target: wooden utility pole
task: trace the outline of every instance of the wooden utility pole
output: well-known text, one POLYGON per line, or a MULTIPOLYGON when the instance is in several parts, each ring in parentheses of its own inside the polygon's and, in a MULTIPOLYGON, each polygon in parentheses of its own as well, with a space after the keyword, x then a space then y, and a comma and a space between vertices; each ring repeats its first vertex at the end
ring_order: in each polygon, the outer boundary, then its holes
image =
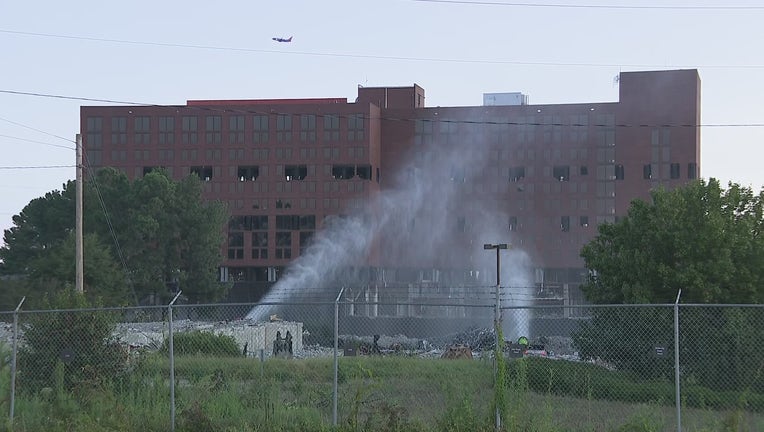
POLYGON ((83 205, 83 168, 82 145, 82 138, 80 134, 76 134, 76 192, 75 221, 76 225, 75 229, 76 257, 76 281, 75 288, 78 293, 84 293, 83 256, 83 217, 82 213, 83 205))

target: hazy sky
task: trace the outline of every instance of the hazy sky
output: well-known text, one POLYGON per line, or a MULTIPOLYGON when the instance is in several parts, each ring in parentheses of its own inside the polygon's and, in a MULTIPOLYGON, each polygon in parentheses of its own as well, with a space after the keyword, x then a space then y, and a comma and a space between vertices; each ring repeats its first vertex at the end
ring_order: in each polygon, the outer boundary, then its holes
POLYGON ((533 104, 617 101, 618 89, 612 79, 621 71, 687 68, 699 68, 702 89, 702 146, 701 175, 752 186, 757 190, 764 186, 763 157, 764 125, 764 25, 764 4, 759 1, 624 0, 620 1, 577 0, 476 2, 391 0, 383 1, 152 1, 31 1, 3 2, 0 14, 0 231, 11 227, 11 218, 30 201, 74 178, 74 138, 79 126, 79 106, 101 104, 77 100, 12 94, 23 92, 156 104, 183 104, 189 99, 232 99, 342 97, 355 100, 358 86, 408 86, 416 83, 425 88, 427 106, 480 106, 484 92, 525 92, 533 104), (275 43, 270 38, 294 36, 292 44, 275 43))

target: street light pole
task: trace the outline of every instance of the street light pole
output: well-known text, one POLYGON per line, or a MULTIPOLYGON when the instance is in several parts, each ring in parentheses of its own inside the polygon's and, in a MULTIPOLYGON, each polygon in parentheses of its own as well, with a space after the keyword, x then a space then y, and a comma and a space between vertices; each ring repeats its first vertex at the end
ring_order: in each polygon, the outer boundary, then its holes
MULTIPOLYGON (((498 360, 500 355, 503 355, 500 348, 501 309, 500 286, 500 250, 509 248, 508 244, 504 243, 500 244, 484 244, 484 249, 487 250, 496 249, 496 276, 495 319, 494 323, 495 339, 494 376, 496 386, 504 384, 498 382, 498 360)), ((495 415, 495 427, 498 432, 501 428, 501 421, 500 408, 497 400, 495 415)))

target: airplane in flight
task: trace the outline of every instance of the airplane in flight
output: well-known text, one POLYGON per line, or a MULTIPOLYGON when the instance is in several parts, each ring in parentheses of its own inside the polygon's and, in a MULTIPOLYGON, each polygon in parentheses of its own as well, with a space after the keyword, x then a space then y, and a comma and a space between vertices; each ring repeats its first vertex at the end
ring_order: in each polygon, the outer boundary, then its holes
POLYGON ((288 37, 290 38, 285 38, 275 37, 271 39, 277 42, 291 42, 292 40, 292 36, 288 37))

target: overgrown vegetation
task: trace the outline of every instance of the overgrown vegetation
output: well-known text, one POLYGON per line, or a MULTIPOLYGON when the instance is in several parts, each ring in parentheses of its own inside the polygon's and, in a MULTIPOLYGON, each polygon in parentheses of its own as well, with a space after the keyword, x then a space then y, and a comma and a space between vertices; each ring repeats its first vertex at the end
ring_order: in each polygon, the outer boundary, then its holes
MULTIPOLYGON (((750 187, 731 184, 724 190, 716 179, 696 181, 672 190, 654 189, 650 201, 634 200, 626 216, 617 222, 598 225, 598 236, 584 247, 581 254, 591 275, 582 289, 588 301, 597 304, 673 304, 681 289, 681 303, 702 304, 736 303, 758 305, 764 302, 764 192, 755 193, 750 187)), ((682 306, 680 315, 681 329, 679 344, 684 379, 716 391, 764 391, 762 380, 751 384, 751 377, 761 373, 764 363, 749 360, 761 358, 760 350, 764 343, 764 314, 753 307, 724 308, 708 306, 682 306), (713 355, 716 349, 735 354, 723 356, 713 355)), ((584 358, 602 360, 622 370, 628 370, 647 379, 670 379, 673 375, 674 341, 672 308, 592 308, 593 320, 584 323, 574 337, 574 343, 584 358), (664 357, 656 357, 654 346, 664 346, 664 357)))
MULTIPOLYGON (((208 355, 224 357, 234 357, 243 355, 235 339, 231 336, 202 331, 192 331, 174 333, 173 338, 173 349, 175 355, 184 355, 193 354, 208 355)), ((165 353, 169 352, 169 339, 165 339, 162 346, 161 352, 165 353)))
MULTIPOLYGON (((494 431, 493 363, 489 356, 471 360, 425 359, 403 356, 341 358, 339 372, 339 425, 331 428, 333 363, 331 358, 292 360, 271 358, 264 363, 241 356, 216 356, 194 353, 176 357, 176 431, 328 431, 345 432, 368 431, 494 431)), ((606 431, 641 432, 671 429, 674 419, 673 382, 662 380, 647 381, 632 374, 613 371, 592 364, 535 358, 506 360, 506 408, 503 412, 503 431, 606 431)), ((169 361, 163 352, 145 353, 139 363, 127 374, 84 392, 71 392, 62 387, 64 372, 59 365, 50 392, 24 393, 18 396, 14 430, 19 431, 164 431, 169 430, 169 361)), ((764 425, 764 400, 760 393, 718 393, 705 388, 688 386, 683 392, 686 398, 683 419, 684 430, 696 432, 712 431, 761 430, 764 425)))
POLYGON ((70 289, 65 289, 54 294, 44 301, 48 309, 56 309, 56 312, 36 313, 25 315, 22 327, 23 331, 23 342, 18 351, 18 390, 28 394, 36 394, 44 389, 54 389, 58 395, 64 392, 85 393, 90 389, 108 386, 112 378, 120 376, 127 366, 127 352, 112 335, 115 324, 113 317, 108 312, 95 310, 91 311, 73 310, 92 306, 84 297, 70 289))

